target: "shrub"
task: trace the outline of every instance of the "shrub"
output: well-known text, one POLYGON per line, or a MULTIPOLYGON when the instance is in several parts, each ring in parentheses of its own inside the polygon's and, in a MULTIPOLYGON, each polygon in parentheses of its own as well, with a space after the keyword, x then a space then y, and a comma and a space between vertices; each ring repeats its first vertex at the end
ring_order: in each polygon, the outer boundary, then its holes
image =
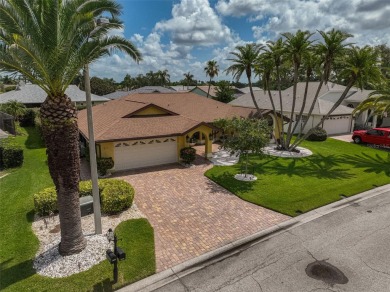
MULTIPOLYGON (((102 179, 98 181, 101 200, 101 206, 102 212, 109 214, 114 214, 122 211, 130 207, 131 207, 134 197, 134 190, 131 185, 124 181, 113 179, 102 179)), ((43 216, 58 212, 56 191, 54 187, 51 187, 34 194, 34 209, 38 215, 43 216)), ((79 193, 80 197, 91 195, 92 196, 92 181, 81 181, 79 184, 79 193)))
POLYGON ((4 168, 10 168, 22 166, 24 158, 23 149, 12 141, 10 137, 1 141, 0 146, 0 165, 4 168))
POLYGON ((189 164, 193 162, 195 160, 196 156, 196 149, 195 149, 191 147, 185 147, 180 150, 180 157, 183 161, 184 163, 189 164))
POLYGON ((311 133, 307 138, 306 140, 311 141, 325 141, 327 138, 327 132, 323 129, 319 127, 315 127, 317 128, 311 129, 311 133))
POLYGON ((92 196, 92 181, 90 180, 86 181, 80 181, 79 184, 79 195, 80 197, 89 196, 89 195, 92 196))
POLYGON ((23 127, 33 127, 35 126, 36 112, 32 109, 27 109, 23 115, 21 117, 19 121, 20 121, 20 126, 23 127))
POLYGON ((101 193, 101 208, 103 213, 112 214, 120 212, 125 209, 129 208, 132 204, 134 196, 134 190, 131 185, 124 181, 116 180, 115 183, 106 183, 101 193))
POLYGON ((49 215, 58 211, 57 202, 57 198, 56 191, 55 187, 50 187, 43 190, 38 193, 34 194, 34 204, 35 210, 40 216, 49 215))
POLYGON ((110 157, 108 158, 97 158, 97 168, 99 175, 103 176, 107 174, 107 170, 108 170, 114 167, 114 162, 112 158, 110 157))

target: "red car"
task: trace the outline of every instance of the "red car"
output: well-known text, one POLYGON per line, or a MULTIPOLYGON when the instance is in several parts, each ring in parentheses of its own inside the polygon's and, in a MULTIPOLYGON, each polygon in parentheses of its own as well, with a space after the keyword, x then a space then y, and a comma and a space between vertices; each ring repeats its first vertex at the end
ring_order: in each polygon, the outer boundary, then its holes
POLYGON ((366 143, 375 144, 383 146, 390 146, 390 128, 372 128, 374 129, 366 130, 358 130, 353 132, 353 136, 352 137, 353 141, 357 144, 362 143, 366 143))

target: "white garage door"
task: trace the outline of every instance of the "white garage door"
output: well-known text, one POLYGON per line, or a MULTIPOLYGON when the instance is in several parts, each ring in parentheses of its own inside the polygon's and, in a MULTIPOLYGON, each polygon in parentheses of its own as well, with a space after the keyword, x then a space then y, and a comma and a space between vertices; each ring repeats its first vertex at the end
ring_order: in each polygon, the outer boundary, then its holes
POLYGON ((332 116, 330 117, 324 121, 324 125, 323 127, 329 135, 340 134, 348 133, 352 130, 350 128, 351 122, 351 116, 332 116))
POLYGON ((139 140, 130 141, 114 143, 115 153, 115 170, 124 170, 171 163, 178 162, 177 149, 177 141, 176 137, 170 137, 168 138, 163 138, 139 140))

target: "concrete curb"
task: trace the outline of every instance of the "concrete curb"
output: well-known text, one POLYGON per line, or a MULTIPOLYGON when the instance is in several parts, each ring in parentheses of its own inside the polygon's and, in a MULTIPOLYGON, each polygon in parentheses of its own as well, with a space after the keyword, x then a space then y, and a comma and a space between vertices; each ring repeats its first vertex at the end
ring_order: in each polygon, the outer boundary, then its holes
POLYGON ((390 191, 390 184, 388 184, 350 197, 346 197, 338 201, 290 219, 267 229, 229 243, 226 245, 175 266, 117 290, 118 292, 149 291, 153 291, 185 276, 230 256, 241 252, 253 245, 257 244, 262 241, 268 239, 288 230, 309 222, 326 215, 354 204, 385 193, 390 191))

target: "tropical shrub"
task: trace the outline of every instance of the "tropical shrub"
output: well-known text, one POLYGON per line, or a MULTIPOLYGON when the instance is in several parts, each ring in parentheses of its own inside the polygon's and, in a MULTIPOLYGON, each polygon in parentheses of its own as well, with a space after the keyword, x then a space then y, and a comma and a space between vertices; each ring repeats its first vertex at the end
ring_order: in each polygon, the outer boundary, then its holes
POLYGON ((34 197, 34 205, 35 211, 38 215, 42 216, 49 215, 58 211, 57 202, 57 197, 55 187, 50 187, 43 190, 38 193, 34 194, 33 199, 34 197))
POLYGON ((185 147, 180 150, 180 157, 183 161, 184 163, 189 164, 193 162, 195 160, 196 156, 196 149, 195 149, 191 147, 185 147))
POLYGON ((311 141, 325 141, 327 138, 327 132, 323 129, 319 127, 315 127, 317 128, 312 129, 310 134, 306 139, 306 140, 311 141))
POLYGON ((108 170, 114 167, 114 162, 112 158, 110 157, 108 158, 97 158, 97 168, 99 175, 103 176, 106 175, 108 170))
MULTIPOLYGON (((101 209, 103 213, 114 214, 122 211, 130 207, 131 207, 134 197, 134 190, 132 186, 125 181, 113 179, 102 179, 98 181, 101 200, 101 209)), ((49 187, 35 194, 34 195, 34 207, 35 211, 39 216, 43 216, 58 212, 56 191, 54 187, 49 187)), ((81 181, 79 184, 79 191, 80 197, 91 195, 92 197, 92 184, 90 180, 88 181, 81 181)))
POLYGON ((10 168, 22 166, 24 159, 23 149, 19 146, 14 143, 10 138, 9 138, 2 140, 0 143, 0 164, 2 168, 10 168))
POLYGON ((115 183, 110 183, 105 185, 101 193, 101 208, 103 213, 112 214, 118 213, 125 209, 129 208, 132 204, 134 196, 134 190, 131 185, 124 181, 116 180, 115 183))

